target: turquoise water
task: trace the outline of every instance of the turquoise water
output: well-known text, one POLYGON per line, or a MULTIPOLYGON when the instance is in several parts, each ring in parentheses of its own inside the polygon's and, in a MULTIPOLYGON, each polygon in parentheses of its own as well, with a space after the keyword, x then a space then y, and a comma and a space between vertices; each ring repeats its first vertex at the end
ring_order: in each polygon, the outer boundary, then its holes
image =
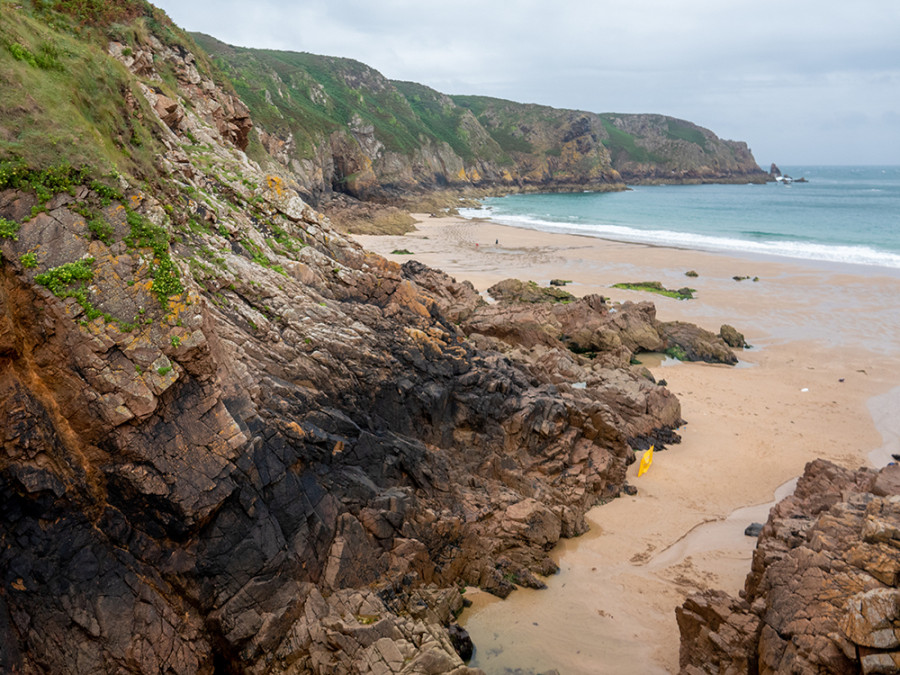
POLYGON ((610 193, 528 194, 486 199, 482 208, 463 210, 465 217, 483 217, 502 224, 546 231, 592 235, 608 239, 714 251, 761 254, 900 269, 900 166, 814 167, 782 167, 782 171, 796 179, 792 185, 780 184, 637 186, 627 192, 610 193), (809 182, 795 182, 802 177, 809 182))

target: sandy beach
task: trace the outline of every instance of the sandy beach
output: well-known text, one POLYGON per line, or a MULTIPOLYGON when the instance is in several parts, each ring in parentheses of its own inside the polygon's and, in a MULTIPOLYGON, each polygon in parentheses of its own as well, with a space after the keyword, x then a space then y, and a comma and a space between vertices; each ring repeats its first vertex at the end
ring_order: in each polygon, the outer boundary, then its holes
POLYGON ((591 532, 577 539, 562 542, 554 554, 562 571, 547 580, 547 591, 519 590, 503 602, 471 588, 467 595, 475 604, 461 619, 476 643, 476 665, 490 673, 559 671, 562 675, 589 673, 670 673, 678 671, 678 631, 673 610, 696 589, 721 588, 736 595, 743 585, 756 539, 742 535, 749 522, 765 520, 771 502, 786 493, 807 462, 820 456, 852 469, 865 465, 884 466, 900 448, 900 430, 894 412, 900 409, 900 272, 781 259, 763 259, 613 242, 582 236, 552 234, 448 217, 421 216, 417 231, 401 237, 355 236, 365 248, 402 263, 412 258, 470 282, 481 292, 502 279, 513 277, 545 285, 554 277, 573 281, 566 289, 578 296, 596 292, 617 301, 654 301, 660 320, 688 320, 715 332, 726 322, 741 331, 753 348, 741 351, 739 367, 682 363, 648 357, 645 365, 679 397, 686 425, 680 430, 684 441, 656 455, 651 469, 638 479, 636 463, 629 469, 629 480, 640 492, 590 511, 591 532), (613 283, 656 280, 671 288, 689 286, 697 290, 695 300, 681 301, 650 294, 609 288, 613 283), (402 248, 413 255, 390 254, 402 248))

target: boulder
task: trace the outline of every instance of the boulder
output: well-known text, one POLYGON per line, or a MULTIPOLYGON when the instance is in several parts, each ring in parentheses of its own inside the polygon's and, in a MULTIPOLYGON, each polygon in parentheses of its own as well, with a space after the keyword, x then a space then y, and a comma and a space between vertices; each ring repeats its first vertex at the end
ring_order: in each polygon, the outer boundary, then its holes
POLYGON ((677 321, 658 323, 659 334, 665 345, 665 351, 682 360, 695 361, 702 361, 710 363, 722 363, 732 365, 737 363, 738 359, 721 337, 692 324, 677 321))
POLYGON ((729 347, 742 349, 749 346, 746 342, 743 335, 734 328, 728 324, 723 324, 720 329, 719 336, 729 347))
POLYGON ((487 291, 490 296, 499 302, 508 303, 550 303, 575 300, 573 295, 556 287, 541 287, 534 281, 525 282, 515 279, 507 279, 492 286, 487 291))

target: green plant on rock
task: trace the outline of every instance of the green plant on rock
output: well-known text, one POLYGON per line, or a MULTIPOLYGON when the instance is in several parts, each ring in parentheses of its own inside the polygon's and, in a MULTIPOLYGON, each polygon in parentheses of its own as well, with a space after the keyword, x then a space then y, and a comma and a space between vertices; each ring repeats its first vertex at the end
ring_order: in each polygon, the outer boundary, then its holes
POLYGON ((50 269, 43 273, 36 276, 35 281, 39 284, 44 286, 58 297, 72 297, 66 294, 70 286, 77 281, 87 282, 93 280, 93 258, 85 258, 78 261, 64 264, 50 269))
POLYGON ((96 180, 90 182, 90 187, 100 198, 103 206, 108 206, 113 200, 120 201, 123 199, 122 193, 118 190, 96 180))
POLYGON ((87 294, 88 283, 93 279, 93 258, 85 258, 79 261, 67 263, 50 269, 35 277, 35 282, 45 287, 56 296, 62 299, 73 297, 85 311, 86 316, 89 321, 104 315, 89 302, 87 294))
POLYGON ((6 238, 14 240, 18 240, 18 232, 21 227, 19 223, 0 217, 0 238, 6 238))
POLYGON ((84 183, 87 178, 87 168, 81 168, 77 169, 66 163, 58 164, 42 170, 32 169, 19 160, 5 160, 0 163, 0 188, 13 188, 33 191, 42 206, 55 195, 64 192, 74 192, 75 187, 84 183))
POLYGON ((675 290, 665 288, 659 281, 647 281, 645 282, 630 282, 613 284, 613 288, 628 290, 632 290, 649 292, 681 300, 692 299, 696 289, 686 287, 675 290))
POLYGON ((130 227, 130 233, 125 240, 128 245, 134 248, 150 248, 154 254, 154 259, 150 266, 150 272, 153 278, 151 290, 157 297, 164 310, 168 308, 168 299, 185 291, 180 279, 180 272, 169 254, 168 243, 168 232, 163 228, 156 225, 135 211, 128 209, 126 213, 126 221, 130 227))
POLYGON ((665 352, 668 357, 681 361, 687 360, 687 354, 685 350, 682 346, 676 344, 671 346, 667 348, 665 352))
POLYGON ((27 269, 31 269, 37 267, 37 258, 35 253, 31 252, 20 255, 19 260, 23 267, 27 269))
POLYGON ((88 228, 91 232, 94 238, 101 241, 106 244, 110 244, 114 233, 114 229, 102 216, 98 216, 88 221, 88 228))

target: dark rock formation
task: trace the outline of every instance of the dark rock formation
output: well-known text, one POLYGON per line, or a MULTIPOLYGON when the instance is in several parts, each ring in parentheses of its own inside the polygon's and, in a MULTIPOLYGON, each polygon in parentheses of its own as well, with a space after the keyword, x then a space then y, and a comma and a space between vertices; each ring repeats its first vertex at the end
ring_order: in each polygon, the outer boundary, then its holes
POLYGON ((682 639, 680 664, 683 674, 807 672, 834 673, 900 673, 900 499, 900 465, 889 466, 878 472, 866 468, 853 472, 819 459, 808 464, 794 494, 774 507, 760 537, 742 600, 715 590, 691 596, 676 612, 682 639))

